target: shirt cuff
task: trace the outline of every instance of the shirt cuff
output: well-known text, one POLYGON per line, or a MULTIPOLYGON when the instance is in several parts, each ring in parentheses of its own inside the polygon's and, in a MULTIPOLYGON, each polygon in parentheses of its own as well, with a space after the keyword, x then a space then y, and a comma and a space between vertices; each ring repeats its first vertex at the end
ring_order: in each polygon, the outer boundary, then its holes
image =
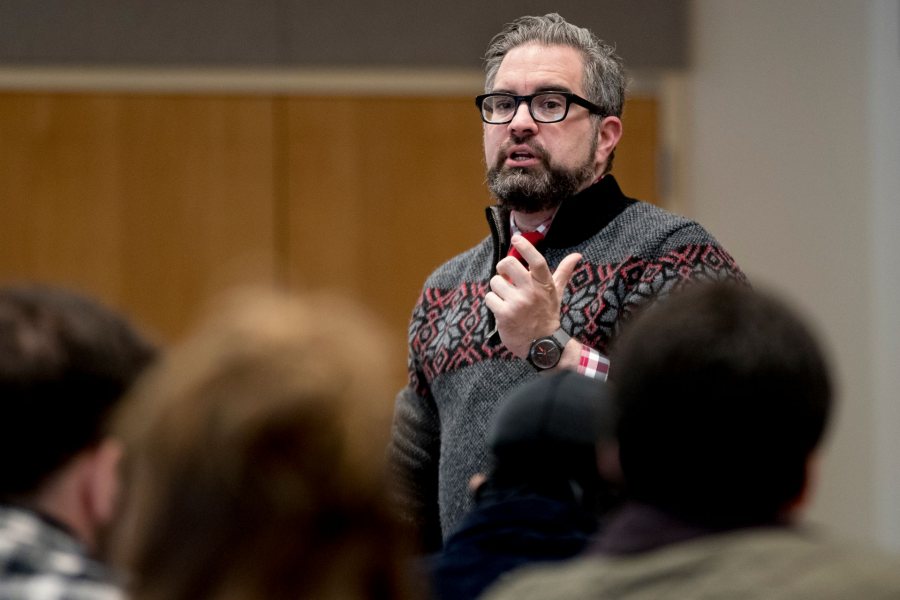
POLYGON ((580 359, 577 371, 580 374, 593 378, 605 381, 607 379, 610 363, 609 359, 586 345, 582 344, 580 359))

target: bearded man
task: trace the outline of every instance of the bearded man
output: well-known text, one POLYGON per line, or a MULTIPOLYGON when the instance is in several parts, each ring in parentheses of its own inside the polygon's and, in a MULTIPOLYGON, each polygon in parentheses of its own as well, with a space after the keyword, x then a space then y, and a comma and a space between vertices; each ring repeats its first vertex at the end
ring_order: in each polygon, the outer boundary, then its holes
POLYGON ((492 39, 485 56, 486 93, 475 98, 483 123, 486 178, 497 204, 486 209, 491 236, 438 268, 426 281, 409 327, 409 385, 398 395, 393 429, 392 459, 406 515, 421 529, 426 550, 435 550, 473 505, 467 484, 472 475, 488 471, 485 432, 500 398, 511 388, 540 373, 568 367, 588 376, 605 378, 610 365, 604 354, 624 319, 649 300, 671 292, 690 280, 745 280, 731 256, 699 224, 624 195, 610 172, 617 143, 621 137, 625 79, 622 63, 611 47, 586 29, 570 24, 557 14, 518 18, 492 39))

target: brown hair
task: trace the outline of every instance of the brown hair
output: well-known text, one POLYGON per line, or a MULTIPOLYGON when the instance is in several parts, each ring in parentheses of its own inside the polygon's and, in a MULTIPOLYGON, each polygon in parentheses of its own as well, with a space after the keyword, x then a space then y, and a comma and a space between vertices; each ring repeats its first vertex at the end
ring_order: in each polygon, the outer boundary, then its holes
POLYGON ((387 500, 384 466, 392 407, 384 339, 378 324, 357 306, 337 298, 308 297, 301 300, 259 291, 237 295, 182 344, 174 349, 140 387, 120 415, 117 429, 126 443, 128 492, 113 555, 134 577, 131 594, 135 600, 217 598, 402 598, 411 596, 402 564, 408 548, 387 500))

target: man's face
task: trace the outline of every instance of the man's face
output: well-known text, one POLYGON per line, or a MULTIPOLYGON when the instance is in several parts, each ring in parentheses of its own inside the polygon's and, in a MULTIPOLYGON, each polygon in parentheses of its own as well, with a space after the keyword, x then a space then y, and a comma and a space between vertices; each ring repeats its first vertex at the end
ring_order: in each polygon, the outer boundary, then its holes
MULTIPOLYGON (((506 125, 484 124, 484 145, 488 184, 493 195, 505 206, 513 210, 529 213, 555 208, 563 199, 587 187, 602 174, 602 165, 597 156, 598 125, 585 108, 572 104, 564 121, 554 123, 537 123, 532 118, 524 101, 517 109, 512 121, 506 125)), ((566 91, 584 97, 583 80, 583 59, 579 51, 567 46, 547 46, 531 43, 510 50, 500 65, 491 91, 523 95, 544 91, 566 91)))

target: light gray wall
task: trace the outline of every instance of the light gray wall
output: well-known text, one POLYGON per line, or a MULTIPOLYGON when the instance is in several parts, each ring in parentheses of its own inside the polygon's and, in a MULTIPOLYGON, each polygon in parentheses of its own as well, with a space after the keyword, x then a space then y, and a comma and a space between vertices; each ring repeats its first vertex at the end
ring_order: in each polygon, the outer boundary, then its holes
POLYGON ((874 323, 873 362, 877 444, 876 448, 877 520, 879 540, 900 552, 900 308, 900 234, 900 132, 900 12, 900 3, 896 0, 876 0, 869 15, 869 43, 870 63, 868 72, 871 89, 868 105, 873 202, 873 272, 875 280, 873 306, 874 323))
POLYGON ((900 474, 900 442, 898 319, 900 288, 897 265, 900 185, 896 173, 900 158, 897 85, 900 44, 897 1, 791 0, 695 0, 692 25, 694 45, 688 84, 685 190, 686 207, 724 242, 757 285, 773 288, 795 302, 816 323, 829 348, 838 381, 840 406, 822 465, 811 519, 834 526, 840 533, 900 549, 900 474))
POLYGON ((322 3, 303 0, 6 0, 0 3, 0 64, 57 64, 225 66, 282 66, 477 67, 489 39, 507 22, 523 14, 542 14, 555 11, 614 43, 632 68, 683 68, 686 51, 687 0, 592 0, 520 0, 513 2, 460 2, 409 0, 330 0, 322 3))

